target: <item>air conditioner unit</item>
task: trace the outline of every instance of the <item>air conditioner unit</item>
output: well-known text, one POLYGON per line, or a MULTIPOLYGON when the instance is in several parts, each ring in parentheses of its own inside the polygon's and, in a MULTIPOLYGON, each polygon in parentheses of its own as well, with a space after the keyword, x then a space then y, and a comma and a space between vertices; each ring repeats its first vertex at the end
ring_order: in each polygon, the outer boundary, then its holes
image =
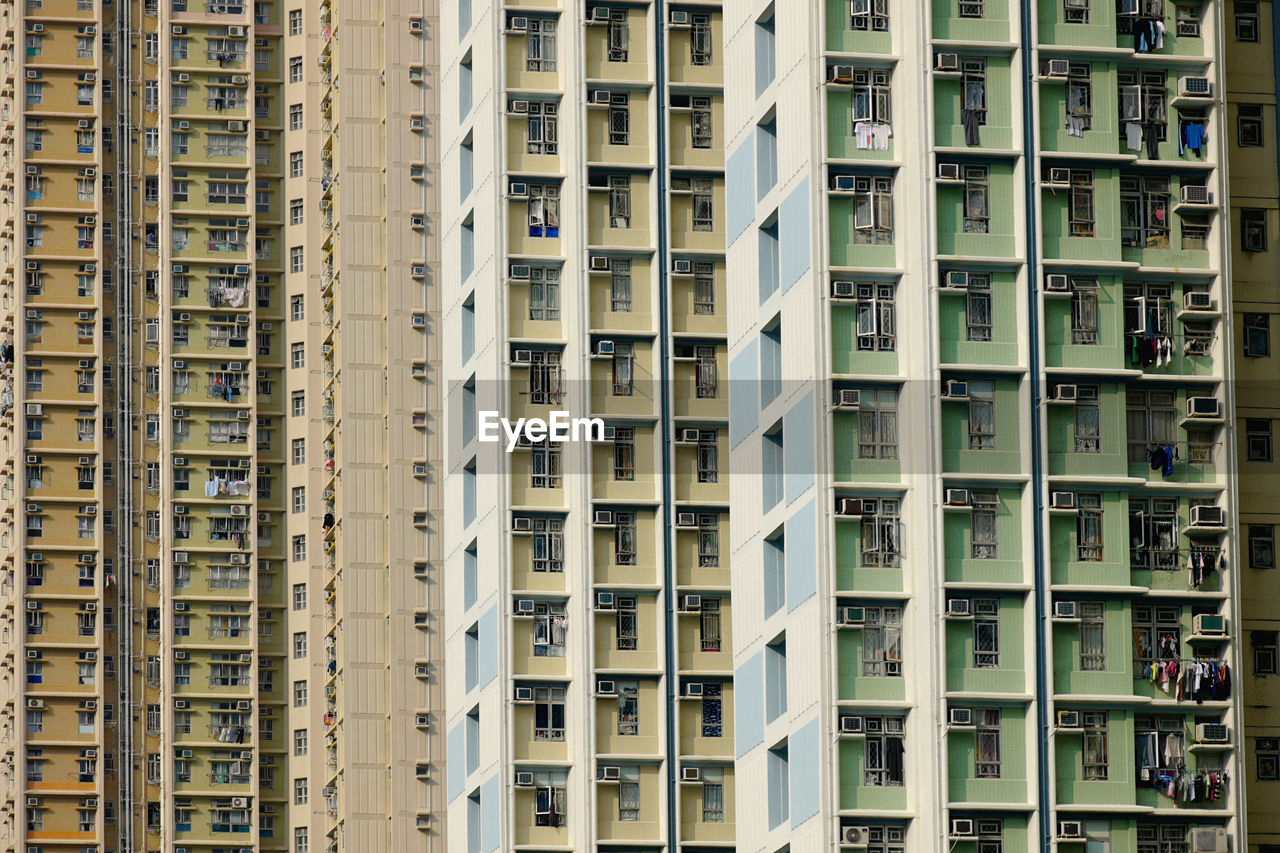
POLYGON ((42 464, 42 457, 34 455, 28 455, 26 458, 26 464, 42 464))
POLYGON ((28 660, 38 660, 41 656, 41 652, 38 650, 32 649, 26 651, 26 656, 28 660))
POLYGON ((970 819, 952 819, 950 825, 950 836, 954 838, 966 838, 975 836, 974 827, 974 821, 970 819))
POLYGON ((607 256, 590 256, 590 270, 599 272, 611 270, 611 261, 607 256))
POLYGON ((700 430, 689 428, 682 428, 677 441, 686 444, 694 444, 698 443, 700 435, 700 430))
POLYGON ((1219 614, 1199 614, 1194 616, 1193 623, 1193 634, 1205 636, 1224 636, 1227 632, 1226 617, 1219 614))
POLYGON ((1193 185, 1186 185, 1181 187, 1181 202, 1188 204, 1208 205, 1213 203, 1213 197, 1207 186, 1193 185))
POLYGON ((510 32, 527 32, 529 25, 529 19, 526 17, 513 17, 509 19, 507 30, 510 32))
POLYGON ((605 510, 595 510, 593 517, 593 524, 597 526, 613 526, 613 512, 605 510))
POLYGON ((1185 76, 1179 78, 1178 90, 1181 97, 1208 98, 1212 97, 1213 91, 1212 81, 1208 77, 1198 76, 1185 76))
POLYGON ((702 604, 702 596, 698 594, 687 594, 681 597, 681 604, 680 609, 685 612, 697 612, 701 610, 702 604))
POLYGON ((172 34, 181 35, 186 33, 186 28, 181 26, 173 26, 171 30, 172 34))
POLYGON ((97 602, 83 602, 80 608, 81 611, 86 612, 97 612, 97 602))
POLYGON ((189 562, 189 554, 185 551, 175 551, 173 554, 173 560, 175 563, 184 564, 189 562))
POLYGON ((944 282, 944 287, 952 289, 966 289, 968 285, 968 273, 964 271, 949 271, 945 273, 944 282))
POLYGON ((613 610, 615 607, 615 595, 611 592, 596 592, 596 609, 601 610, 613 610))
POLYGON ((598 768, 597 781, 620 781, 620 767, 616 766, 602 766, 598 768))
POLYGON ((42 268, 40 262, 32 261, 28 261, 26 264, 26 271, 38 271, 42 268))
POLYGON ((616 427, 610 426, 603 426, 600 440, 605 441, 616 441, 616 427))
POLYGON ((690 12, 682 10, 671 10, 669 19, 672 26, 688 26, 690 23, 690 12))
POLYGON ((181 83, 190 82, 190 73, 180 73, 176 75, 176 81, 181 83))
POLYGON ((29 513, 39 513, 43 512, 41 504, 29 503, 26 506, 26 511, 29 513))
POLYGON ((189 653, 185 651, 175 651, 174 655, 174 659, 178 661, 185 661, 189 659, 189 653))
POLYGON ((1046 77, 1055 78, 1064 78, 1068 76, 1070 64, 1068 60, 1062 59, 1052 59, 1045 62, 1044 72, 1046 77))
POLYGON ((690 528, 697 527, 697 517, 696 513, 690 512, 678 512, 676 523, 677 527, 690 528))
POLYGON ((951 708, 949 711, 949 725, 953 727, 968 727, 974 725, 972 709, 968 708, 951 708))
POLYGON ((531 350, 518 350, 513 351, 513 363, 520 364, 530 364, 532 361, 532 354, 531 350))
POLYGON ((509 268, 509 278, 513 280, 529 280, 531 276, 531 266, 526 264, 512 264, 509 268))
POLYGON ((856 180, 855 176, 836 175, 831 178, 831 188, 836 191, 843 192, 850 192, 854 191, 856 184, 856 180))
POLYGON ((269 512, 259 512, 257 516, 258 523, 270 523, 271 519, 271 516, 269 512))
POLYGON ((1190 853, 1227 853, 1228 849, 1227 833, 1224 827, 1192 827, 1190 831, 1190 853))
POLYGON ((248 81, 246 76, 236 75, 231 78, 233 85, 246 85, 248 81))
POLYGON ((508 198, 527 198, 529 194, 528 184, 523 182, 509 182, 508 198))
POLYGON ((602 679, 597 681, 597 685, 596 692, 598 696, 611 696, 616 695, 616 682, 612 680, 606 680, 602 679))
POLYGON ((184 515, 188 514, 188 507, 184 505, 178 505, 174 507, 174 514, 180 515, 184 515))
POLYGON ((861 516, 863 513, 863 500, 854 498, 842 498, 837 500, 836 506, 838 515, 845 516, 861 516))
POLYGON ((241 26, 228 26, 227 33, 229 37, 241 37, 245 36, 245 27, 241 26))
POLYGON ((520 771, 515 774, 515 783, 516 787, 532 787, 534 784, 534 773, 526 771, 520 771))
POLYGON ((1083 837, 1082 823, 1079 821, 1059 820, 1058 823, 1058 837, 1065 839, 1074 839, 1083 837))
POLYGON ((686 275, 692 273, 692 261, 687 259, 674 259, 672 265, 672 273, 679 275, 686 275))
POLYGON ((1216 309, 1216 301, 1211 298, 1211 294, 1205 290, 1186 293, 1186 308, 1193 310, 1207 310, 1211 311, 1216 309))
POLYGON ((87 359, 78 360, 78 367, 82 369, 89 368, 92 366, 92 361, 87 359))
POLYGON ((27 807, 40 807, 42 800, 38 797, 26 797, 26 803, 27 807))
MULTIPOLYGON (((189 702, 185 700, 175 700, 174 705, 175 709, 180 710, 184 710, 189 708, 189 702)), ((183 751, 186 753, 183 757, 191 757, 189 749, 188 751, 183 751)))
POLYGON ((1217 723, 1201 723, 1196 725, 1195 732, 1195 740, 1199 743, 1228 743, 1230 739, 1229 729, 1225 724, 1217 723))
POLYGON ((34 698, 28 698, 26 701, 26 707, 32 709, 44 708, 44 702, 42 699, 34 698))
POLYGON ((1220 416, 1220 403, 1216 397, 1197 396, 1187 398, 1188 415, 1191 418, 1216 418, 1220 416))
POLYGON ((175 612, 187 612, 189 607, 188 603, 180 601, 179 602, 175 602, 174 607, 175 612))
POLYGON ((860 606, 845 606, 839 608, 840 614, 840 624, 845 625, 859 625, 865 623, 865 608, 860 606))
POLYGON ((613 355, 615 351, 615 346, 613 341, 609 340, 602 340, 597 342, 595 354, 598 355, 613 355))
POLYGON ((1046 170, 1044 185, 1065 187, 1070 185, 1070 168, 1054 167, 1046 170))
POLYGON ((35 213, 28 213, 26 216, 26 221, 30 223, 35 223, 40 221, 40 215, 35 213))
POLYGON ((959 55, 950 53, 940 53, 935 56, 935 71, 950 72, 959 71, 959 55))
POLYGON ((1062 384, 1054 387, 1053 392, 1053 400, 1057 402, 1075 402, 1077 399, 1077 386, 1073 384, 1062 384))
POLYGON ((246 132, 246 123, 243 121, 227 121, 227 128, 229 132, 246 132))
POLYGON ((864 721, 863 717, 855 715, 844 715, 839 718, 840 733, 845 734, 857 734, 864 732, 864 721))
POLYGON ((248 507, 244 505, 232 505, 230 508, 230 514, 233 516, 248 516, 248 507))
POLYGON ((1045 276, 1045 290, 1048 292, 1071 292, 1070 284, 1068 276, 1064 274, 1049 274, 1045 276))
POLYGON ((1225 525, 1225 513, 1221 507, 1213 505, 1199 505, 1190 508, 1190 526, 1195 527, 1221 527, 1225 525))
POLYGON ((946 616, 954 618, 961 618, 971 616, 970 599, 956 598, 958 599, 948 599, 946 605, 946 616))
POLYGON ((241 809, 248 807, 248 798, 237 797, 235 798, 231 798, 231 804, 232 808, 241 809))
POLYGON ((1079 728, 1081 724, 1080 712, 1076 710, 1059 710, 1056 714, 1056 723, 1059 728, 1079 728))
POLYGON ((944 387, 944 396, 948 398, 957 399, 968 399, 968 384, 966 381, 954 380, 948 380, 944 387))
POLYGON ((681 768, 681 777, 680 782, 687 783, 699 782, 701 779, 701 772, 699 767, 685 766, 681 768))
POLYGON ((611 93, 607 90, 594 90, 591 94, 591 103, 598 105, 608 105, 611 101, 611 93))
POLYGON ((535 601, 531 599, 518 599, 515 604, 515 613, 523 615, 533 615, 535 611, 536 607, 535 601))
POLYGON ((525 517, 515 517, 512 522, 512 530, 519 532, 531 532, 532 528, 532 519, 525 517))
POLYGON ((691 698, 701 698, 704 694, 704 685, 700 682, 689 682, 684 685, 684 689, 683 696, 691 698))
POLYGON ((845 65, 832 65, 828 71, 828 81, 834 83, 848 84, 853 82, 854 76, 854 70, 853 66, 845 65))
POLYGON ((1053 509, 1076 509, 1075 493, 1070 491, 1052 491, 1050 505, 1053 509))
POLYGON ((833 298, 841 299, 848 298, 853 298, 856 294, 856 286, 854 282, 848 281, 832 281, 832 292, 833 298))
POLYGON ((251 710, 252 706, 252 702, 249 700, 241 700, 236 703, 237 710, 251 710))
POLYGON ((1060 600, 1053 603, 1053 619, 1060 620, 1076 620, 1078 616, 1077 602, 1064 600, 1060 600))
POLYGON ((856 409, 860 407, 860 390, 856 389, 839 389, 837 393, 836 407, 842 409, 856 409))
POLYGON ((243 362, 230 362, 228 365, 228 369, 233 372, 243 371, 243 362))

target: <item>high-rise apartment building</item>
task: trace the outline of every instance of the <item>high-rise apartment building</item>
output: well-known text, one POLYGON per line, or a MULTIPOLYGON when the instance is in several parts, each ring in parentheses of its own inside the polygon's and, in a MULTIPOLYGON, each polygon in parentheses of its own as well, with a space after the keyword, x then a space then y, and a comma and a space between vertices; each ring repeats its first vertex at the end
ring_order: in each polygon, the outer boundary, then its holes
POLYGON ((431 714, 443 686, 438 607, 439 513, 435 329, 438 316, 434 126, 435 2, 345 4, 224 0, 27 0, 0 8, 4 58, 1 326, 0 469, 0 703, 0 849, 26 852, 189 851, 428 849, 443 838, 443 739, 431 714))
POLYGON ((730 851, 736 838, 732 658, 725 362, 729 291, 723 252, 728 210, 723 177, 725 63, 719 2, 655 3, 539 0, 518 5, 464 0, 442 9, 443 243, 447 458, 446 597, 447 713, 449 850, 730 851), (546 418, 555 410, 603 420, 596 442, 526 441, 512 452, 481 440, 484 413, 546 418))
POLYGON ((1268 853, 1280 846, 1280 822, 1272 804, 1280 790, 1280 698, 1276 694, 1280 666, 1276 660, 1280 634, 1280 581, 1276 578, 1275 531, 1280 518, 1277 499, 1280 489, 1273 447, 1280 373, 1271 344, 1273 317, 1280 312, 1280 227, 1276 214, 1280 192, 1280 158, 1277 143, 1277 38, 1280 22, 1274 2, 1237 0, 1225 5, 1224 41, 1229 47, 1226 60, 1226 131, 1228 147, 1231 233, 1233 332, 1234 339, 1240 542, 1242 677, 1247 764, 1241 769, 1248 786, 1248 853, 1268 853))
POLYGON ((755 2, 727 6, 725 63, 739 73, 726 94, 732 468, 763 473, 734 492, 734 634, 739 848, 757 850, 1096 850, 1179 853, 1244 849, 1238 605, 1241 576, 1235 509, 1230 263, 1225 153, 1231 124, 1224 103, 1224 4, 1161 2, 755 2))

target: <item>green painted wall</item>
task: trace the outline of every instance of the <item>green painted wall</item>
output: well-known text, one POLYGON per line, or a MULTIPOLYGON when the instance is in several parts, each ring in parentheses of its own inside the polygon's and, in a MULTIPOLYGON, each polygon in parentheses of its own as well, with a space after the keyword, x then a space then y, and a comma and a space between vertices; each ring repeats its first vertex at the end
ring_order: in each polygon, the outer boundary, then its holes
MULTIPOLYGON (((863 632, 859 630, 842 629, 837 636, 838 662, 838 700, 851 700, 905 701, 905 677, 879 677, 862 675, 863 632)), ((914 662, 904 660, 904 670, 914 662)), ((924 663, 916 660, 917 665, 924 663)))
POLYGON ((1014 274, 1009 271, 991 272, 992 302, 992 341, 972 342, 967 340, 966 306, 968 297, 962 293, 939 292, 940 361, 946 364, 978 364, 1015 365, 1018 361, 1017 284, 1014 274))
POLYGON ((1075 449, 1075 405, 1051 404, 1046 406, 1046 430, 1050 476, 1106 477, 1115 475, 1126 468, 1128 455, 1124 386, 1116 383, 1099 383, 1100 436, 1099 453, 1077 453, 1075 449))
POLYGON ((1044 257, 1050 259, 1101 261, 1114 262, 1121 260, 1120 229, 1120 199, 1118 170, 1097 167, 1093 172, 1095 237, 1070 237, 1069 215, 1070 193, 1067 189, 1043 189, 1041 193, 1042 223, 1042 241, 1044 257))
POLYGON ((1053 584, 1103 586, 1109 585, 1126 586, 1131 583, 1129 568, 1127 501, 1125 494, 1118 492, 1102 492, 1103 512, 1103 542, 1102 561, 1080 561, 1076 559, 1078 552, 1078 517, 1070 514, 1051 514, 1049 524, 1051 575, 1053 584))
POLYGON ((1002 711, 1000 735, 1001 776, 997 779, 976 778, 976 730, 951 728, 947 734, 948 755, 949 797, 953 802, 1026 803, 1031 796, 1027 780, 1027 754, 1025 709, 1020 707, 1004 707, 1002 711))
MULTIPOLYGON (((857 309, 853 303, 833 303, 831 309, 832 355, 832 372, 837 374, 882 375, 890 376, 898 374, 898 357, 895 351, 857 351, 857 309)), ((849 247, 879 249, 884 247, 849 247)), ((900 315, 897 322, 902 323, 904 319, 900 315)))
POLYGON ((1008 201, 1014 197, 1013 166, 1003 163, 989 163, 988 167, 990 187, 988 233, 964 233, 964 186, 948 184, 937 184, 937 209, 938 253, 942 255, 959 255, 975 257, 1014 257, 1016 253, 1015 226, 1015 207, 1008 201))
MULTIPOLYGON (((858 459, 858 412, 835 412, 833 419, 835 464, 833 474, 836 482, 898 482, 900 478, 900 460, 872 459, 858 459)), ((859 359, 856 353, 854 359, 859 359)))
POLYGON ((1081 671, 1080 666, 1079 622, 1054 622, 1053 629, 1054 693, 1061 694, 1109 695, 1119 697, 1133 695, 1132 668, 1132 638, 1129 602, 1120 600, 1107 600, 1106 607, 1104 645, 1106 655, 1104 671, 1081 671))
POLYGON ((836 589, 842 591, 901 592, 903 588, 903 576, 900 568, 860 567, 860 523, 856 518, 848 521, 838 521, 835 525, 836 553, 836 589))
POLYGON ((944 516, 944 551, 946 581, 951 582, 974 583, 1022 583, 1025 579, 1021 537, 1022 531, 1021 521, 1022 503, 1020 489, 1006 488, 997 490, 998 505, 997 524, 997 559, 972 559, 972 528, 971 513, 967 511, 947 511, 944 516))
MULTIPOLYGON (((854 232, 854 200, 849 196, 832 196, 829 203, 830 217, 830 244, 831 266, 836 267, 861 267, 892 268, 896 267, 896 247, 892 245, 869 245, 855 244, 852 239, 854 232)), ((905 211, 897 210, 894 216, 902 216, 905 211)))
POLYGON ((1041 104, 1040 123, 1041 148, 1043 152, 1085 153, 1090 154, 1113 154, 1117 152, 1121 141, 1119 131, 1118 87, 1115 63, 1093 61, 1090 65, 1091 101, 1092 114, 1091 128, 1079 137, 1069 135, 1065 128, 1067 84, 1064 77, 1040 81, 1039 90, 1041 104))
POLYGON ((890 161, 894 159, 894 139, 890 137, 887 149, 858 149, 852 132, 853 124, 851 118, 851 89, 844 87, 833 87, 828 90, 828 156, 833 159, 855 159, 871 161, 890 161))
POLYGON ((872 32, 854 31, 851 27, 850 4, 845 0, 826 0, 826 31, 827 49, 836 52, 850 52, 888 54, 892 53, 892 40, 889 32, 872 32))
MULTIPOLYGON (((910 776, 906 776, 904 785, 892 787, 867 786, 862 784, 864 762, 865 742, 861 739, 844 738, 839 742, 840 809, 889 810, 905 810, 907 806, 907 786, 914 784, 910 776)), ((909 753, 912 745, 908 741, 905 748, 909 753)))
POLYGON ((1054 740, 1056 764, 1056 791, 1059 804, 1131 805, 1135 802, 1135 748, 1132 710, 1110 708, 1107 729, 1108 779, 1084 781, 1082 760, 1083 748, 1081 730, 1058 730, 1054 740))
POLYGON ((965 402, 943 402, 941 406, 942 414, 943 467, 945 473, 995 473, 1016 474, 1021 472, 1021 460, 1019 448, 1020 411, 1017 380, 1000 380, 995 382, 995 448, 988 450, 969 450, 969 405, 965 402))
POLYGON ((999 625, 1000 643, 1000 666, 996 668, 975 668, 974 663, 974 622, 967 620, 949 620, 946 624, 947 691, 958 691, 1022 694, 1028 692, 1024 659, 1025 645, 1023 641, 1026 606, 1024 598, 1000 597, 999 625))
MULTIPOLYGON (((1014 148, 1013 135, 1013 101, 1011 61, 1010 56, 985 56, 987 63, 987 124, 981 127, 979 132, 980 146, 972 146, 975 151, 981 148, 1008 150, 1014 148)), ((951 77, 936 76, 935 81, 935 146, 966 148, 961 120, 962 101, 960 76, 951 77)))
POLYGON ((932 7, 934 38, 941 39, 973 41, 1004 42, 1011 40, 1008 0, 985 0, 981 18, 967 18, 959 16, 957 3, 952 0, 933 0, 932 7))
POLYGON ((1047 367, 1060 367, 1094 369, 1118 369, 1127 366, 1125 347, 1122 278, 1115 276, 1098 276, 1098 344, 1072 344, 1072 302, 1070 297, 1049 297, 1044 300, 1045 358, 1047 367))

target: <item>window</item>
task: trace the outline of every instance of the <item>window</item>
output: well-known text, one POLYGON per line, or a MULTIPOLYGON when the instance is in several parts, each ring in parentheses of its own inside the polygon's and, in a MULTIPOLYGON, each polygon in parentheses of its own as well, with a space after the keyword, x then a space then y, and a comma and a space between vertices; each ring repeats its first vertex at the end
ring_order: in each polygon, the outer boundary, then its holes
POLYGON ((608 51, 607 58, 609 62, 627 62, 629 55, 629 29, 626 10, 616 9, 610 11, 607 35, 608 41, 608 51))
POLYGON ((1270 357, 1269 314, 1246 313, 1243 318, 1244 334, 1244 355, 1250 357, 1270 357))
POLYGON ((851 119, 852 129, 856 136, 858 123, 891 124, 891 91, 890 72, 885 70, 869 69, 855 69, 852 76, 851 97, 851 119))
POLYGON ((968 385, 969 394, 968 413, 969 450, 990 450, 996 447, 996 429, 994 419, 994 405, 995 389, 994 382, 980 381, 970 381, 968 385))
POLYGON ((1078 606, 1082 619, 1079 631, 1080 641, 1080 667, 1082 671, 1103 671, 1105 667, 1105 604, 1098 602, 1080 602, 1078 606))
POLYGON ((1191 38, 1201 38, 1201 29, 1202 9, 1197 6, 1183 5, 1176 6, 1176 33, 1178 37, 1191 38))
POLYGON ((531 403, 541 405, 558 403, 563 393, 561 386, 562 370, 560 366, 561 356, 559 352, 543 350, 533 350, 530 355, 529 382, 529 398, 531 403))
POLYGON ((755 93, 758 98, 773 82, 776 72, 775 23, 775 11, 771 4, 762 17, 757 20, 754 27, 755 45, 755 93))
POLYGON ((998 779, 1001 775, 1001 708, 980 708, 973 711, 976 724, 975 776, 979 778, 998 779))
POLYGON ((300 104, 290 104, 288 110, 288 124, 290 130, 301 130, 303 127, 303 106, 300 104))
POLYGON ((1089 23, 1090 17, 1090 0, 1064 0, 1064 23, 1071 24, 1085 24, 1089 23))
POLYGON ((1274 525, 1255 525, 1248 525, 1248 539, 1250 567, 1261 569, 1272 569, 1276 568, 1275 547, 1275 530, 1274 525))
POLYGON ((638 633, 637 628, 637 598, 633 596, 624 596, 615 598, 616 608, 616 649, 621 650, 636 650, 638 633))
POLYGON ((531 154, 542 154, 553 155, 558 153, 558 103, 549 101, 529 101, 526 128, 527 152, 531 154))
POLYGON ((567 628, 567 621, 564 604, 539 603, 535 605, 533 640, 533 653, 535 657, 563 657, 565 652, 565 644, 567 628))
POLYGON ((1165 71, 1138 71, 1131 69, 1121 69, 1118 73, 1121 123, 1137 123, 1151 130, 1156 140, 1164 142, 1167 138, 1167 96, 1165 71))
POLYGON ((1093 172, 1089 170, 1071 170, 1070 178, 1069 225, 1071 237, 1095 237, 1093 172))
POLYGON ((893 178, 888 176, 854 176, 854 226, 853 243, 868 245, 893 245, 893 178))
POLYGON ((308 729, 295 729, 293 733, 293 754, 296 756, 308 755, 308 729))
POLYGON ((294 584, 292 588, 292 602, 294 611, 305 611, 307 608, 307 587, 304 582, 299 584, 294 584))
POLYGON ((621 736, 639 736, 639 717, 638 684, 634 681, 625 681, 617 683, 618 699, 618 712, 617 733, 621 736))
POLYGON ((863 389, 859 395, 858 424, 858 459, 898 459, 898 424, 896 411, 898 392, 893 389, 873 390, 863 389))
POLYGON ((564 826, 567 821, 567 799, 566 795, 567 771, 541 771, 534 774, 534 814, 536 826, 555 827, 564 826))
POLYGON ((972 603, 974 618, 973 634, 974 644, 973 659, 975 668, 998 668, 1000 664, 999 625, 999 603, 997 599, 975 599, 972 603))
POLYGON ((560 205, 560 186, 551 184, 529 184, 527 188, 528 194, 528 221, 529 237, 557 237, 559 233, 560 205))
POLYGON ((697 483, 719 483, 718 446, 718 435, 716 430, 700 430, 696 452, 697 460, 697 483))
POLYGON ((613 475, 614 481, 632 481, 635 477, 635 437, 634 428, 627 428, 619 427, 615 429, 613 475))
POLYGON ((1138 388, 1129 388, 1126 393, 1126 413, 1129 450, 1128 461, 1136 463, 1149 461, 1149 450, 1154 446, 1175 444, 1178 440, 1177 425, 1179 414, 1176 408, 1176 393, 1172 391, 1154 390, 1149 391, 1138 388))
POLYGON ((289 155, 289 173, 290 177, 299 178, 303 176, 303 152, 291 152, 289 155))
POLYGON ((305 391, 293 391, 290 396, 291 400, 291 414, 296 417, 304 416, 306 410, 305 391))
POLYGON ((876 607, 864 607, 865 622, 863 628, 862 675, 874 677, 902 677, 902 609, 898 607, 876 607))
POLYGON ((706 767, 701 769, 702 785, 701 789, 702 793, 701 821, 705 823, 724 823, 724 799, 723 768, 706 767))
POLYGON ((715 399, 717 395, 717 362, 715 346, 707 345, 694 346, 696 399, 715 399))
POLYGON ((1082 753, 1083 779, 1087 781, 1104 781, 1108 779, 1108 752, 1107 735, 1108 711, 1086 712, 1082 713, 1083 733, 1083 748, 1082 753))
POLYGON ((852 0, 851 7, 851 28, 856 31, 869 31, 886 32, 889 28, 889 0, 852 0))
POLYGON ((294 792, 293 801, 295 805, 307 805, 309 797, 309 780, 306 778, 295 778, 293 781, 293 790, 294 792))
POLYGON ((1159 570, 1170 571, 1179 569, 1178 546, 1179 539, 1178 502, 1177 498, 1139 498, 1131 495, 1129 503, 1130 566, 1132 570, 1159 570))
POLYGON ((698 519, 698 554, 700 567, 716 567, 720 566, 719 551, 719 520, 716 514, 699 514, 698 519))
POLYGON ((634 392, 634 345, 629 342, 615 342, 612 360, 612 396, 632 396, 634 392))
POLYGON ((896 334, 895 283, 859 283, 856 287, 856 317, 857 349, 862 352, 881 351, 893 352, 896 348, 896 334))
POLYGON ((306 464, 306 450, 305 439, 291 439, 291 463, 295 465, 306 464))
POLYGON ((1272 422, 1268 419, 1246 419, 1247 453, 1247 460, 1251 462, 1272 462, 1272 422))
POLYGON ((609 205, 610 227, 616 229, 623 229, 630 228, 631 212, 631 198, 630 177, 623 175, 609 176, 609 205))
POLYGON ((629 144, 630 125, 629 94, 615 92, 610 94, 610 101, 608 111, 608 144, 624 146, 629 144))
POLYGON ((289 204, 289 208, 290 224, 295 225, 299 225, 303 223, 304 219, 303 201, 300 199, 292 199, 289 204))
POLYGON ((1135 672, 1154 663, 1162 663, 1180 658, 1182 645, 1181 606, 1134 606, 1132 616, 1134 667, 1135 672))
POLYGON ((972 341, 992 341, 992 326, 993 302, 990 275, 969 273, 966 291, 966 318, 967 340, 972 341))
POLYGON ((961 90, 963 95, 962 112, 973 112, 979 126, 987 124, 986 59, 967 57, 961 60, 961 90))
POLYGON ((303 247, 291 247, 289 251, 290 261, 290 272, 297 273, 305 272, 305 255, 303 247))
POLYGON ((1101 453, 1100 436, 1100 410, 1098 386, 1088 385, 1077 385, 1077 399, 1074 409, 1074 453, 1101 453))
POLYGON ((714 200, 712 179, 706 178, 695 178, 690 181, 692 193, 692 227, 694 232, 709 232, 714 230, 714 200))
POLYGON ((1095 345, 1099 343, 1098 330, 1098 283, 1096 279, 1073 278, 1071 282, 1072 290, 1072 343, 1078 345, 1095 345))
POLYGON ((303 74, 302 63, 302 57, 291 57, 289 60, 289 82, 294 83, 301 82, 303 74))
POLYGON ((904 785, 904 719, 900 717, 869 717, 863 717, 865 736, 864 759, 864 785, 876 787, 904 785))
POLYGON ((691 15, 690 54, 690 63, 694 66, 707 66, 712 64, 713 36, 711 21, 711 15, 706 13, 695 13, 691 15))
POLYGON ((723 720, 722 687, 719 683, 709 682, 704 682, 700 711, 700 726, 701 736, 705 738, 718 738, 723 736, 723 720))
POLYGON ((1121 176, 1121 238, 1123 246, 1150 249, 1170 249, 1170 217, 1171 213, 1169 183, 1168 177, 1149 177, 1121 176))
POLYGON ((995 559, 997 555, 997 523, 998 497, 996 492, 976 492, 971 492, 971 558, 976 559, 995 559))
POLYGON ((623 821, 638 821, 640 817, 640 800, 639 767, 621 767, 620 772, 618 809, 618 820, 623 821))
POLYGON ((713 125, 711 103, 711 97, 691 97, 690 129, 691 135, 691 147, 695 149, 711 149, 713 141, 713 125))
POLYGON ((901 558, 900 543, 901 539, 900 502, 896 499, 872 499, 863 501, 863 514, 861 518, 861 565, 865 567, 897 567, 901 558))
POLYGON ((615 530, 615 538, 614 559, 616 565, 636 565, 637 550, 636 527, 636 516, 634 512, 618 512, 614 514, 615 530))
POLYGON ((1263 252, 1267 251, 1268 240, 1267 227, 1267 214, 1265 209, 1242 208, 1240 212, 1241 246, 1242 251, 1253 253, 1263 252))
POLYGON ((1278 660, 1280 637, 1280 633, 1273 631, 1250 631, 1251 644, 1253 649, 1254 675, 1278 675, 1278 660))
POLYGON ((1078 509, 1077 524, 1077 560, 1094 562, 1101 561, 1103 552, 1102 527, 1102 499, 1100 494, 1083 494, 1077 493, 1076 500, 1078 509))
POLYGON ((534 740, 544 742, 557 742, 565 740, 565 687, 542 686, 534 688, 534 740))
POLYGON ((1235 40, 1246 43, 1257 43, 1259 39, 1259 18, 1258 3, 1254 0, 1238 0, 1233 4, 1235 40))
POLYGON ((293 682, 293 706, 299 708, 307 707, 308 702, 308 683, 304 680, 298 680, 293 682))
POLYGON ((526 38, 526 70, 531 71, 553 72, 557 70, 557 50, 556 37, 557 21, 552 19, 529 18, 528 23, 528 34, 526 38))
POLYGON ((715 262, 698 261, 694 263, 694 315, 714 315, 716 302, 715 291, 715 262))
POLYGON ((532 567, 534 572, 563 572, 563 519, 535 518, 530 520, 532 532, 532 567))
POLYGON ((306 827, 298 827, 294 829, 294 853, 308 853, 309 847, 309 829, 306 827))
POLYGON ((303 24, 302 17, 302 11, 300 10, 290 10, 288 14, 288 33, 292 36, 301 36, 303 24))

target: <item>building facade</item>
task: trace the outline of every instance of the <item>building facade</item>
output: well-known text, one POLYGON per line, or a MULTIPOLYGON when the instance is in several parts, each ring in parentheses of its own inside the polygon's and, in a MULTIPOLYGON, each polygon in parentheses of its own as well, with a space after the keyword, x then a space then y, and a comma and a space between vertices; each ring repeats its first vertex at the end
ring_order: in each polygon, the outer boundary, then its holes
POLYGON ((1226 65, 1230 208, 1237 436, 1242 586, 1243 695, 1248 763, 1241 769, 1248 784, 1248 850, 1266 853, 1280 845, 1280 823, 1269 804, 1280 790, 1277 756, 1280 752, 1280 710, 1277 706, 1277 665, 1274 660, 1280 622, 1276 617, 1280 588, 1275 577, 1275 533, 1278 478, 1273 449, 1273 428, 1278 415, 1274 391, 1280 378, 1271 344, 1271 328, 1280 298, 1280 257, 1277 200, 1280 195, 1280 157, 1277 153, 1277 34, 1280 24, 1273 2, 1237 2, 1229 3, 1224 39, 1229 46, 1226 65))
POLYGON ((909 849, 1183 851, 1244 849, 1239 642, 1241 564, 1235 512, 1231 306, 1224 53, 1229 41, 1222 4, 1122 3, 760 3, 736 3, 726 24, 726 63, 740 71, 726 98, 730 313, 731 457, 734 471, 763 467, 734 493, 733 560, 737 782, 739 847, 756 850, 909 849))
POLYGON ((32 0, 0 9, 4 41, 3 391, 2 667, 3 798, 0 849, 30 852, 428 849, 442 840, 442 742, 430 713, 444 684, 438 610, 439 443, 430 437, 439 409, 432 338, 438 316, 432 41, 438 18, 434 2, 371 4, 32 0))
POLYGON ((444 375, 448 377, 445 497, 457 515, 446 528, 446 649, 454 665, 446 676, 450 850, 732 850, 736 825, 729 553, 728 398, 725 376, 728 281, 723 257, 727 206, 722 172, 724 63, 719 2, 464 2, 441 9, 443 164, 444 375), (481 440, 483 413, 547 418, 555 410, 603 421, 595 442, 526 442, 512 452, 481 440))

